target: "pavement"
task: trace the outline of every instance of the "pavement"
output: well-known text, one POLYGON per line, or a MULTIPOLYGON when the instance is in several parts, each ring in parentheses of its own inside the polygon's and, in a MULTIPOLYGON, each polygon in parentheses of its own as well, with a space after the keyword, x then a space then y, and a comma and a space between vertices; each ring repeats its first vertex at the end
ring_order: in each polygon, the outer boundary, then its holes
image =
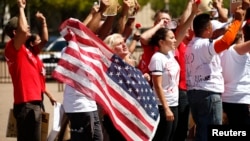
MULTIPOLYGON (((0 141, 16 141, 16 138, 7 138, 6 135, 7 123, 8 121, 9 111, 13 106, 13 90, 12 83, 0 83, 0 141)), ((47 82, 46 85, 47 89, 54 97, 57 101, 57 102, 62 103, 63 97, 63 85, 56 82, 47 82)), ((50 102, 48 98, 45 95, 44 98, 44 103, 46 112, 50 114, 49 127, 49 132, 50 132, 52 127, 53 113, 53 107, 50 102)))
MULTIPOLYGON (((13 92, 12 83, 0 83, 0 141, 16 141, 16 138, 14 138, 6 137, 7 122, 8 122, 9 111, 13 106, 13 92)), ((47 82, 46 85, 47 89, 54 97, 57 101, 57 102, 62 103, 63 97, 63 85, 56 82, 47 82)), ((53 112, 53 107, 50 102, 48 98, 45 95, 44 98, 44 103, 46 112, 49 113, 50 117, 49 124, 49 129, 48 131, 50 132, 52 128, 53 112)), ((188 137, 190 138, 185 141, 191 141, 192 139, 192 137, 188 137)), ((106 136, 104 136, 104 140, 106 141, 108 137, 106 136)))

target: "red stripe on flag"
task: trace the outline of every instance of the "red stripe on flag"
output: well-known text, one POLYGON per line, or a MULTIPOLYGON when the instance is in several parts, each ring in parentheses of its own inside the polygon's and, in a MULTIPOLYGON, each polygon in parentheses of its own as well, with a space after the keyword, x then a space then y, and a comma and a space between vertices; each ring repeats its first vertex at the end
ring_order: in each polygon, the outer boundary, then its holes
MULTIPOLYGON (((88 45, 88 46, 97 47, 104 53, 104 55, 108 57, 109 58, 111 57, 109 53, 113 53, 113 51, 99 38, 91 31, 83 25, 83 24, 76 20, 72 18, 71 19, 64 21, 61 25, 59 29, 60 31, 64 31, 62 30, 66 29, 65 33, 66 32, 71 32, 69 31, 68 31, 67 27, 74 27, 70 30, 74 30, 74 28, 78 31, 78 30, 83 31, 80 33, 74 32, 74 38, 76 38, 80 43, 88 45), (87 42, 84 42, 85 41, 87 42), (106 54, 107 53, 109 54, 106 54)), ((72 39, 72 34, 64 33, 60 33, 65 35, 62 36, 64 36, 66 40, 72 39)))
MULTIPOLYGON (((125 104, 127 105, 125 106, 130 108, 127 108, 136 113, 133 114, 138 115, 136 116, 142 120, 144 124, 146 124, 152 131, 153 126, 150 124, 148 124, 146 119, 144 119, 144 118, 140 111, 135 106, 130 104, 130 102, 127 102, 127 99, 124 99, 120 94, 116 94, 112 97, 115 97, 115 99, 123 100, 125 101, 119 101, 123 104, 121 105, 125 104)), ((100 74, 104 71, 105 73, 108 68, 104 65, 102 65, 103 70, 100 70, 97 66, 91 63, 93 62, 89 62, 85 60, 80 57, 82 55, 76 55, 74 54, 79 54, 79 52, 77 52, 74 50, 70 48, 69 48, 66 53, 70 55, 75 57, 78 60, 94 69, 98 74, 100 74)), ((97 54, 85 51, 82 50, 80 46, 79 48, 80 52, 83 56, 91 56, 92 59, 100 60, 100 55, 97 55, 97 54)), ((110 90, 109 90, 111 94, 114 93, 118 93, 112 89, 110 90)), ((105 80, 104 76, 102 76, 102 80, 105 80)), ((90 79, 92 77, 94 77, 89 75, 90 79)), ((64 66, 65 68, 69 66, 64 66)), ((66 64, 65 61, 64 64, 66 64)), ((108 83, 107 81, 106 83, 108 83)), ((59 63, 60 65, 60 62, 59 63)), ((126 96, 126 93, 125 94, 126 96)))
MULTIPOLYGON (((113 88, 109 87, 108 86, 108 90, 110 94, 113 98, 118 99, 121 104, 122 105, 126 105, 127 108, 132 111, 134 115, 136 115, 151 131, 153 128, 153 126, 149 123, 147 121, 143 116, 139 110, 133 105, 132 105, 130 101, 126 101, 128 100, 116 92, 113 88)), ((105 68, 102 70, 101 70, 93 64, 92 63, 85 60, 78 56, 82 56, 80 55, 73 55, 75 54, 79 54, 79 52, 76 52, 74 49, 68 48, 65 53, 69 54, 69 55, 73 56, 83 64, 85 64, 89 66, 95 70, 99 75, 105 70, 107 69, 105 65, 101 68, 105 68)), ((69 63, 66 62, 68 61, 61 59, 63 60, 59 62, 59 65, 63 66, 66 69, 70 70, 75 73, 80 70, 78 73, 85 73, 88 77, 88 78, 93 81, 96 79, 92 75, 87 73, 82 70, 78 69, 80 68, 69 63)), ((101 58, 101 57, 95 54, 82 51, 81 50, 81 54, 85 56, 85 55, 92 56, 96 56, 92 58, 94 59, 98 59, 101 58)), ((103 75, 102 79, 105 80, 104 76, 103 75)), ((105 93, 106 92, 103 92, 104 96, 106 96, 105 93)), ((136 126, 132 129, 135 130, 134 128, 138 128, 136 126)), ((108 97, 105 98, 108 99, 110 101, 108 97)), ((123 95, 127 95, 126 93, 123 95)), ((97 86, 100 87, 102 86, 97 86)), ((111 105, 113 106, 112 103, 111 105)))
POLYGON ((106 74, 107 70, 110 66, 110 60, 113 54, 111 50, 104 43, 82 24, 78 20, 70 19, 64 22, 60 27, 61 33, 69 43, 69 47, 66 48, 65 52, 62 56, 62 59, 59 61, 58 66, 53 73, 53 77, 71 86, 84 94, 88 95, 96 100, 98 104, 100 104, 110 116, 115 126, 123 135, 126 139, 130 141, 137 140, 150 140, 153 136, 157 126, 159 120, 159 116, 156 121, 147 119, 149 116, 144 114, 146 113, 143 108, 139 108, 135 105, 134 105, 137 101, 131 97, 126 91, 118 89, 114 86, 115 82, 109 78, 108 74, 106 74), (100 49, 101 53, 99 52, 93 52, 92 50, 88 50, 89 47, 96 48, 100 49), (129 111, 131 115, 125 115, 124 116, 123 110, 126 110, 125 114, 129 111), (86 80, 81 77, 86 76, 86 80), (87 83, 89 80, 89 84, 87 83), (88 46, 85 48, 83 47, 88 46))

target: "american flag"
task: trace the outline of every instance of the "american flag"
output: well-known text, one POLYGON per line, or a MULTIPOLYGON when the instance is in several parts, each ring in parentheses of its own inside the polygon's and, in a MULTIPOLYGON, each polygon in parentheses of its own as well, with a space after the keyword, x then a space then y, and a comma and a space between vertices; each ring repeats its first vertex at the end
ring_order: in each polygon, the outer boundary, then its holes
POLYGON ((69 18, 62 23, 59 29, 62 36, 68 41, 68 45, 65 50, 56 68, 53 73, 53 77, 60 81, 73 87, 84 94, 96 100, 97 102, 105 111, 110 117, 115 126, 123 135, 128 141, 147 141, 152 139, 155 133, 159 120, 159 114, 155 96, 148 82, 144 78, 142 73, 137 69, 129 65, 111 51, 107 45, 77 19, 69 18))

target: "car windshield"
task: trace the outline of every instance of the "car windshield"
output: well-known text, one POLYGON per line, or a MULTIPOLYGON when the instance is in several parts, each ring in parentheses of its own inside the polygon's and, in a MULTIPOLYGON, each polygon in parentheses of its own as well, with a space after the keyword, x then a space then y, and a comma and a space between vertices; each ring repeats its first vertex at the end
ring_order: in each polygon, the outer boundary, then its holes
POLYGON ((50 51, 61 51, 66 45, 67 47, 67 45, 66 41, 59 41, 55 43, 51 49, 48 50, 50 51))

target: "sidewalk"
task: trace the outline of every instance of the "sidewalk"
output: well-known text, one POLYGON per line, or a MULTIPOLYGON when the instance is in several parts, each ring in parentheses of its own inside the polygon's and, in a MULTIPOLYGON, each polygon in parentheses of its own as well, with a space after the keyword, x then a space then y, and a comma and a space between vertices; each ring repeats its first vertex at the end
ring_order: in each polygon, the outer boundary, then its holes
MULTIPOLYGON (((16 138, 6 138, 6 132, 8 119, 9 111, 13 106, 13 92, 12 83, 5 84, 1 83, 0 84, 0 124, 0 141, 16 141, 16 138)), ((62 103, 63 97, 63 92, 61 91, 59 91, 58 83, 54 82, 51 82, 46 84, 47 90, 53 94, 54 98, 60 103, 62 103)), ((52 127, 53 112, 53 108, 50 102, 46 96, 44 98, 44 101, 46 112, 50 113, 49 129, 49 133, 52 127)))
MULTIPOLYGON (((8 83, 6 84, 0 83, 0 128, 0 141, 16 141, 16 138, 6 138, 6 133, 8 118, 10 108, 14 107, 13 106, 13 94, 12 83, 8 83)), ((59 85, 61 86, 60 89, 58 88, 59 84, 55 82, 50 82, 46 84, 47 90, 53 94, 54 98, 60 103, 62 103, 63 97, 63 92, 58 90, 62 90, 63 90, 62 85, 59 85)), ((48 98, 45 95, 44 100, 44 101, 46 112, 50 113, 49 128, 49 132, 50 132, 52 127, 53 113, 53 108, 48 98)), ((191 141, 191 138, 190 140, 188 139, 187 141, 191 141)))

